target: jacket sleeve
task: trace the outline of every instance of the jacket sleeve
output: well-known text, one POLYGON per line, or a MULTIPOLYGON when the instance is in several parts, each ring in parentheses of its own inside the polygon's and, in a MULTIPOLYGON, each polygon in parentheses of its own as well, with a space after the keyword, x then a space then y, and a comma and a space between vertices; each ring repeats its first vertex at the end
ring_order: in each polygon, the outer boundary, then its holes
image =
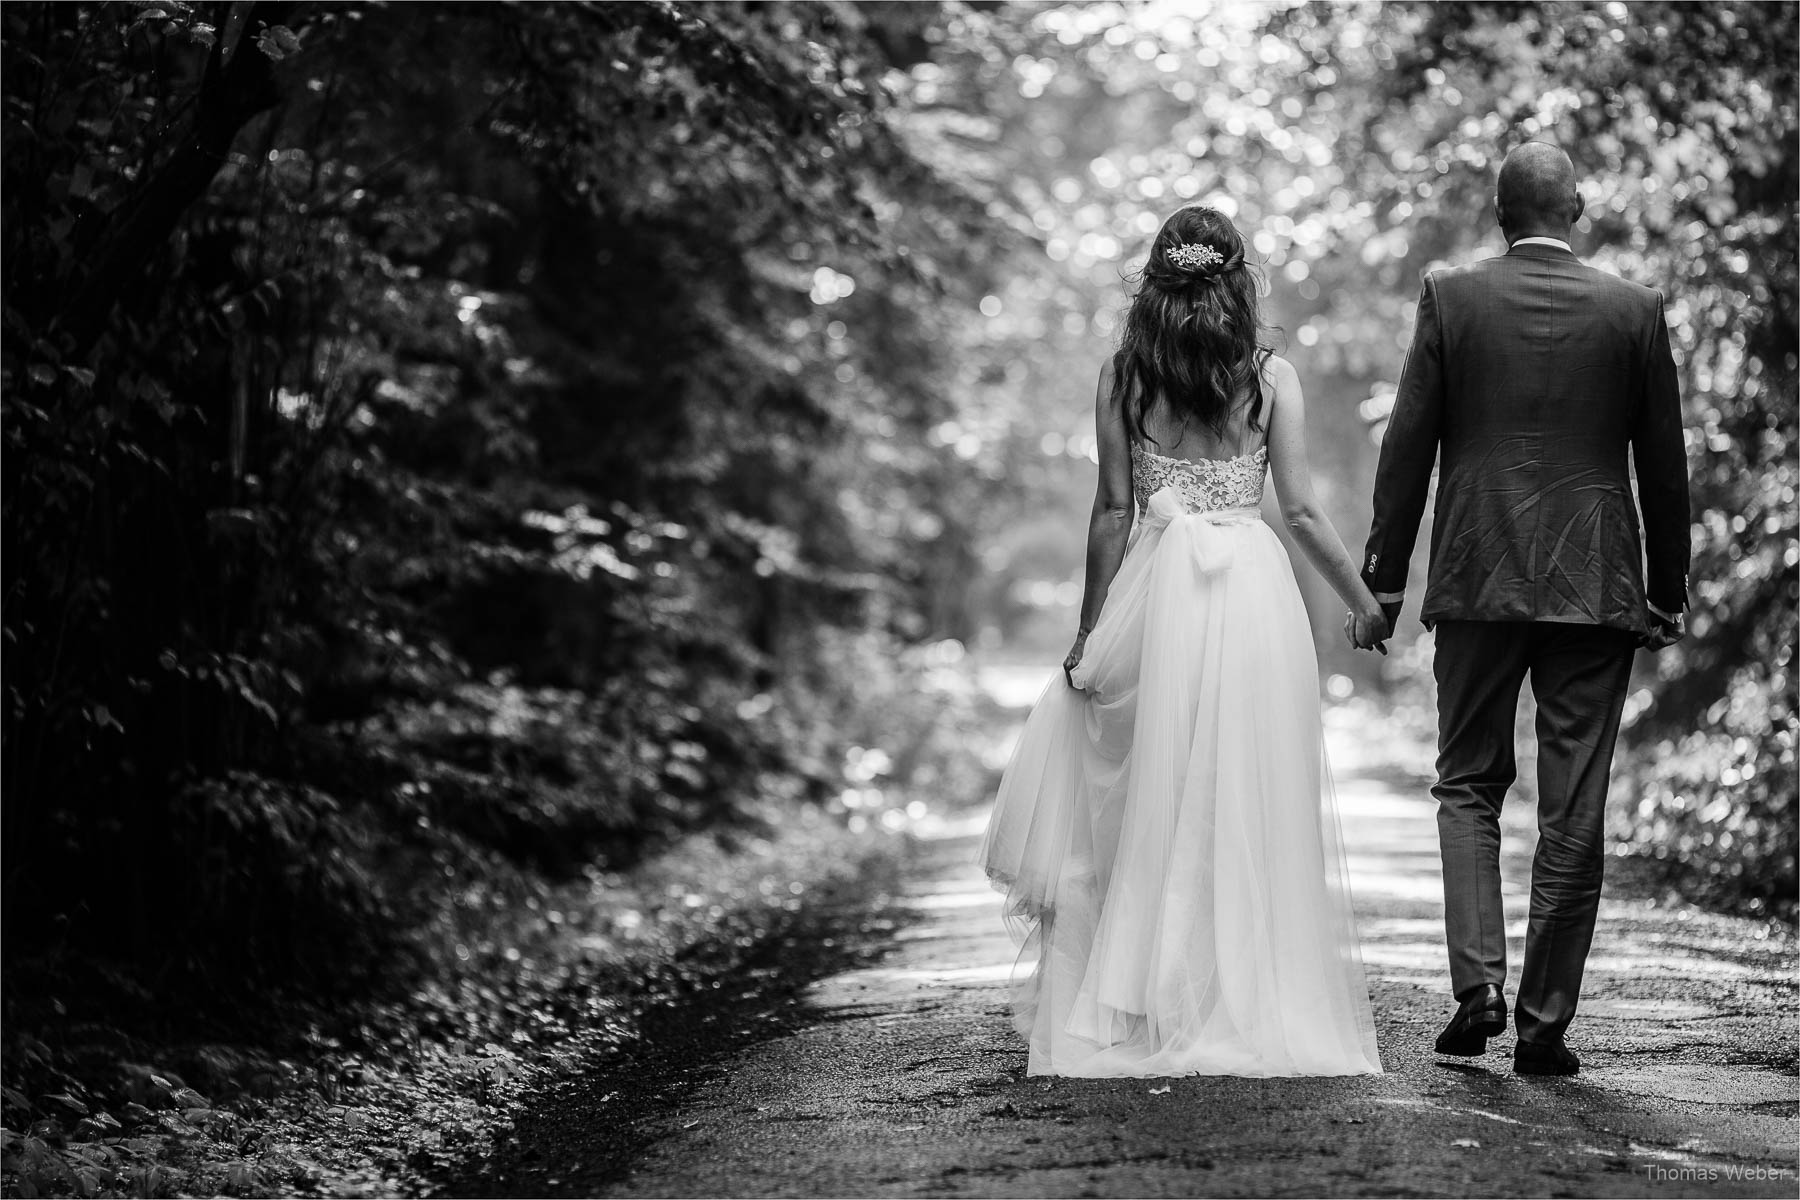
POLYGON ((1372 523, 1360 576, 1378 596, 1404 591, 1409 563, 1423 514, 1442 429, 1444 390, 1441 329, 1435 278, 1429 274, 1424 278, 1413 335, 1379 457, 1374 490, 1372 523))
POLYGON ((1632 451, 1645 539, 1647 600, 1669 614, 1685 610, 1690 559, 1690 517, 1687 463, 1677 371, 1673 360, 1663 304, 1659 296, 1650 337, 1641 395, 1632 433, 1632 451))

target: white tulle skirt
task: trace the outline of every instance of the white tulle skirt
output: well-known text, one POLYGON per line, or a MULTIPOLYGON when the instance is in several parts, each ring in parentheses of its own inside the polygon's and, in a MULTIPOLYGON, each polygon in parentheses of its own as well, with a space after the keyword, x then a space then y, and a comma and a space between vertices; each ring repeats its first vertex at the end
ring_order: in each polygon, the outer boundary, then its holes
POLYGON ((1341 1075, 1381 1071, 1348 892, 1336 808, 1324 755, 1315 658, 1309 624, 1285 549, 1254 510, 1190 514, 1159 493, 1135 532, 1070 687, 1059 672, 1033 708, 1004 777, 980 856, 1022 949, 1012 985, 1015 1024, 1029 1041, 1029 1074, 1066 1076, 1341 1075))

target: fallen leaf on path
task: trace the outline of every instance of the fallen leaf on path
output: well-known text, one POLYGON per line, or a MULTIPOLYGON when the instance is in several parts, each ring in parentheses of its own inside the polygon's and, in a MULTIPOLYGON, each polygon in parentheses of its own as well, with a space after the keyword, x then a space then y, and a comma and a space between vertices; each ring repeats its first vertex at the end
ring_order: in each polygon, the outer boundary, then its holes
POLYGON ((1452 1140, 1452 1146, 1462 1148, 1479 1148, 1481 1143, 1478 1140, 1465 1138, 1452 1140))
POLYGON ((1169 1093, 1171 1089, 1171 1085, 1166 1084, 1157 1088, 1153 1088, 1149 1090, 1149 1095, 1160 1095, 1169 1093))

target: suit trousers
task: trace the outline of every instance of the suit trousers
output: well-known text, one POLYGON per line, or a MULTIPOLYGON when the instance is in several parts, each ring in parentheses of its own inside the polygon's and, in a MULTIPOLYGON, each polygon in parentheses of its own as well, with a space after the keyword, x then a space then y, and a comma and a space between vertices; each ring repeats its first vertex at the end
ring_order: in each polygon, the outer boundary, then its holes
POLYGON ((1603 821, 1609 776, 1637 635, 1613 627, 1551 622, 1441 621, 1436 625, 1434 672, 1438 688, 1439 744, 1436 787, 1451 984, 1459 1001, 1485 984, 1505 985, 1507 950, 1499 864, 1501 805, 1516 776, 1514 726, 1521 683, 1529 675, 1537 706, 1539 843, 1534 857, 1524 961, 1514 1009, 1519 1040, 1547 1044, 1559 1040, 1574 1016, 1596 919, 1604 864, 1603 821))

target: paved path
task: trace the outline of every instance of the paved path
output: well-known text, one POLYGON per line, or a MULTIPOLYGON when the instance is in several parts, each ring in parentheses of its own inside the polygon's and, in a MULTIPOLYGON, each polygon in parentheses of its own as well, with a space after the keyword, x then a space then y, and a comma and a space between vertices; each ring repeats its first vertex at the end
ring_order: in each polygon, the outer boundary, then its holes
MULTIPOLYGON (((1510 1072, 1510 1032, 1482 1060, 1438 1060, 1429 1045, 1446 1015, 1433 809, 1413 782, 1382 782, 1349 730, 1332 731, 1363 948, 1387 1075, 1347 1079, 1068 1080, 1024 1076, 1025 1051, 1007 1021, 1005 982, 1013 957, 993 893, 970 863, 986 809, 935 824, 923 839, 908 894, 923 915, 881 965, 825 979, 809 995, 814 1024, 740 1052, 675 1113, 655 1118, 659 1139, 631 1175, 604 1194, 624 1196, 1198 1196, 1202 1195, 1795 1196, 1797 1121, 1795 943, 1752 923, 1629 902, 1606 902, 1575 1038, 1586 1065, 1578 1079, 1519 1078, 1510 1072)), ((1531 819, 1522 808, 1510 814, 1506 843, 1509 929, 1517 964, 1531 819)))

